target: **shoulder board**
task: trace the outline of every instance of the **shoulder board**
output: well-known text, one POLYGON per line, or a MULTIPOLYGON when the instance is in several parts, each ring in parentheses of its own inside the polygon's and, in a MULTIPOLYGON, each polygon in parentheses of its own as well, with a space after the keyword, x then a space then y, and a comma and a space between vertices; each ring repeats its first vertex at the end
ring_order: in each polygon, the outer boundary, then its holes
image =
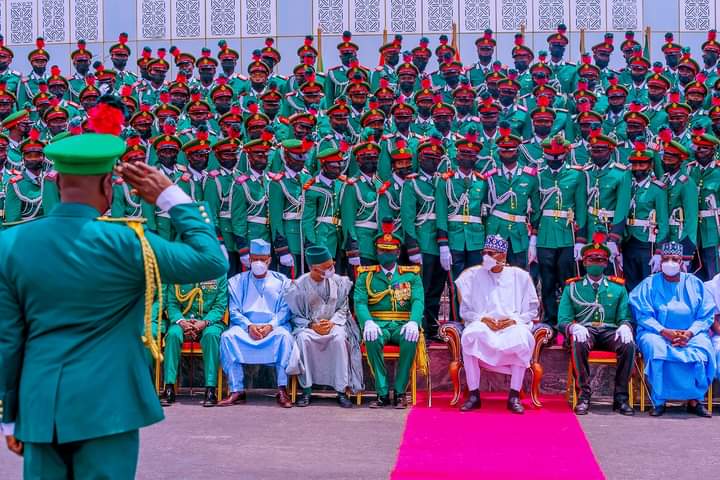
POLYGON ((371 265, 367 266, 358 266, 356 270, 358 274, 362 273, 371 272, 379 272, 380 270, 380 266, 378 265, 371 265))
POLYGON ((18 182, 23 179, 22 175, 18 175, 10 179, 10 183, 14 184, 18 182))
POLYGON ((187 134, 192 133, 192 128, 188 128, 179 132, 180 135, 184 135, 187 134))
POLYGON ((209 177, 213 177, 214 178, 219 176, 220 174, 221 173, 217 170, 211 170, 208 174, 209 177))
POLYGON ((482 180, 486 180, 486 179, 485 175, 478 171, 473 171, 473 176, 478 179, 482 180))
POLYGON ((653 180, 652 183, 659 187, 663 189, 667 186, 666 185, 665 183, 661 181, 656 179, 657 180, 653 180))
POLYGON ((16 76, 20 77, 23 75, 20 72, 15 70, 11 70, 10 73, 16 76))
POLYGON ((177 164, 176 167, 178 171, 185 172, 187 171, 187 167, 183 165, 177 164))
POLYGON ((391 184, 391 182, 386 180, 378 190, 378 194, 382 195, 383 194, 390 188, 391 184))
POLYGON ((186 182, 190 182, 191 178, 192 178, 190 174, 186 173, 180 177, 180 179, 181 181, 186 182))
POLYGON ((340 176, 342 177, 339 177, 343 182, 349 185, 351 185, 355 184, 357 180, 354 178, 344 176, 340 176))
POLYGON ((570 165, 570 168, 575 170, 582 171, 584 170, 584 166, 580 165, 570 165))
POLYGON ((573 277, 566 280, 564 284, 569 285, 578 281, 582 280, 583 277, 577 276, 578 277, 573 277))
POLYGON ((531 176, 536 176, 537 174, 537 169, 534 167, 527 166, 523 168, 523 173, 527 174, 531 176))
POLYGON ((447 180, 454 177, 455 173, 454 171, 450 170, 449 170, 446 172, 441 174, 441 178, 444 180, 447 180))
POLYGON ((338 66, 334 66, 329 69, 329 71, 331 71, 336 70, 341 68, 341 65, 336 65, 338 66))
POLYGON ((268 172, 268 176, 271 180, 275 181, 279 181, 283 179, 284 178, 284 174, 285 172, 274 173, 272 172, 268 172))
POLYGON ((625 283, 625 279, 620 277, 614 276, 610 276, 609 275, 608 280, 612 282, 620 285, 624 285, 625 283))
POLYGON ((46 179, 54 182, 55 181, 56 181, 58 173, 58 172, 53 170, 49 172, 45 175, 45 177, 46 179))
POLYGON ((24 77, 21 79, 22 83, 28 83, 29 79, 30 78, 24 77))
POLYGON ((114 185, 121 185, 124 183, 124 179, 122 177, 118 177, 114 179, 113 182, 114 185))
POLYGON ((583 166, 582 165, 582 169, 586 171, 588 171, 592 169, 594 165, 592 164, 594 163, 590 162, 583 166))
POLYGON ((517 104, 516 106, 517 110, 519 110, 527 112, 527 107, 523 106, 525 105, 517 104))
POLYGON ((240 185, 246 182, 249 178, 249 176, 245 175, 241 175, 235 178, 235 183, 240 185))
POLYGON ((126 217, 115 217, 101 216, 96 218, 96 220, 111 223, 146 223, 147 219, 140 217, 134 217, 130 218, 126 217))
POLYGON ((678 180, 683 183, 686 183, 689 179, 689 177, 685 175, 682 175, 678 177, 678 180))
POLYGON ((279 116, 278 119, 279 122, 285 125, 289 125, 290 123, 288 118, 284 116, 279 116))
POLYGON ((376 68, 375 66, 375 71, 383 71, 384 69, 384 67, 382 66, 377 66, 376 68))
POLYGON ((564 108, 554 108, 555 112, 560 112, 567 113, 568 111, 568 109, 564 108))
POLYGON ((486 178, 488 178, 494 175, 498 172, 497 168, 492 168, 492 169, 486 172, 485 174, 486 178))
POLYGON ((72 101, 66 101, 67 105, 72 106, 72 107, 80 109, 83 108, 81 105, 72 101))
POLYGON ((307 190, 315 183, 316 179, 313 177, 314 178, 310 178, 303 186, 303 190, 307 190))
POLYGON ((410 273, 419 274, 421 270, 420 266, 415 265, 413 266, 398 266, 398 272, 401 274, 406 273, 410 273))
POLYGON ((418 177, 418 174, 416 173, 411 173, 406 176, 406 180, 409 179, 414 179, 418 177))
POLYGON ((719 160, 715 162, 715 165, 718 167, 720 167, 720 160, 719 160))
POLYGON ((615 162, 613 165, 613 167, 623 170, 627 170, 628 168, 628 166, 618 162, 615 162))

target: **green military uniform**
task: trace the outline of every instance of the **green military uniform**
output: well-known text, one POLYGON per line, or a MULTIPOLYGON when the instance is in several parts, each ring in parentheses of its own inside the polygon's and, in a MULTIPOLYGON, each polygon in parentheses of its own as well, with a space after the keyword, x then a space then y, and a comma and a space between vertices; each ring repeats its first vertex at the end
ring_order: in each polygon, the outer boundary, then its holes
POLYGON ((588 229, 588 237, 592 238, 593 234, 597 232, 613 233, 622 238, 623 228, 629 210, 631 193, 631 174, 627 166, 619 163, 608 162, 602 168, 592 163, 587 164, 584 168, 587 181, 588 229))
POLYGON ((223 320, 228 301, 227 284, 227 277, 223 275, 216 279, 192 284, 174 285, 169 286, 167 310, 169 325, 164 340, 165 344, 164 355, 164 383, 174 385, 176 381, 181 349, 184 338, 184 333, 178 322, 182 320, 195 321, 205 321, 209 324, 203 329, 199 340, 203 356, 205 387, 217 387, 220 337, 225 328, 223 320))
MULTIPOLYGON (((134 230, 116 222, 97 221, 101 213, 85 203, 61 203, 46 217, 3 232, 0 244, 2 254, 0 327, 7 337, 0 347, 0 409, 3 423, 16 422, 15 436, 24 443, 25 478, 134 478, 138 449, 138 429, 164 418, 144 358, 145 348, 140 336, 143 325, 143 291, 151 288, 143 271, 143 248, 134 230), (55 250, 56 254, 37 259, 38 253, 55 250), (97 391, 110 391, 114 393, 97 398, 97 391), (122 252, 122 260, 116 255, 108 256, 108 252, 122 252)), ((173 283, 198 282, 222 275, 228 267, 213 233, 197 204, 176 204, 170 209, 175 225, 187 243, 169 243, 152 234, 147 236, 149 247, 154 251, 160 276, 173 283)), ((125 148, 123 140, 105 133, 71 136, 46 147, 45 153, 62 175, 107 175, 125 148)), ((151 328, 148 314, 145 329, 151 328)))
MULTIPOLYGON (((304 184, 304 202, 301 225, 303 240, 307 245, 323 245, 327 247, 334 259, 339 252, 342 236, 340 216, 340 193, 344 183, 340 180, 331 180, 329 185, 324 182, 317 175, 304 184)), ((322 151, 318 156, 322 156, 322 151)))
MULTIPOLYGON (((155 229, 159 236, 166 240, 175 240, 176 234, 169 213, 156 206, 153 213, 155 229)), ((171 170, 161 165, 157 166, 174 184, 183 185, 188 182, 187 171, 187 167, 180 165, 176 165, 171 170), (186 179, 181 180, 184 176, 186 179)), ((183 190, 187 192, 187 187, 183 190)))
POLYGON ((371 177, 362 174, 354 178, 348 180, 343 187, 341 194, 341 215, 344 238, 356 245, 362 260, 366 263, 376 263, 374 240, 379 230, 378 217, 378 208, 379 200, 378 191, 383 185, 382 181, 376 176, 371 177))
POLYGON ((485 228, 483 222, 483 207, 487 197, 488 184, 483 175, 476 171, 472 171, 468 176, 459 171, 450 171, 443 175, 437 186, 435 197, 436 201, 437 228, 442 231, 447 232, 449 249, 454 252, 473 251, 479 251, 483 249, 485 238, 485 228))
MULTIPOLYGON (((22 74, 19 72, 8 68, 4 72, 0 73, 0 83, 5 83, 5 91, 11 93, 15 96, 17 96, 18 90, 21 84, 22 78, 22 74)), ((0 47, 1 49, 6 47, 0 47)))
POLYGON ((685 251, 687 255, 692 255, 697 244, 698 220, 698 187, 694 180, 680 171, 673 174, 666 173, 662 180, 667 186, 669 222, 669 232, 668 241, 673 241, 685 245, 685 251))
POLYGON ((56 181, 56 172, 50 172, 42 174, 38 177, 32 178, 26 169, 22 173, 13 177, 6 186, 5 211, 4 221, 8 226, 28 221, 43 216, 49 212, 57 202, 59 197, 56 181))
POLYGON ((224 245, 229 252, 235 252, 237 249, 233 232, 231 216, 233 195, 233 185, 237 176, 235 171, 222 168, 209 172, 203 195, 205 201, 213 214, 215 225, 222 237, 224 245))
POLYGON ((241 175, 236 178, 231 190, 231 217, 232 231, 235 237, 235 244, 241 255, 245 255, 249 248, 250 240, 261 239, 269 243, 271 236, 270 232, 268 196, 269 179, 266 174, 259 174, 251 170, 250 175, 241 175))
MULTIPOLYGON (((700 270, 697 274, 703 281, 710 281, 718 272, 718 245, 720 245, 720 210, 717 205, 720 200, 720 164, 714 155, 706 165, 702 165, 697 159, 687 163, 687 175, 696 183, 698 190, 698 196, 699 212, 697 244, 700 255, 700 270)), ((715 136, 708 134, 694 135, 693 140, 696 146, 711 147, 716 152, 719 141, 715 136)))
POLYGON ((154 206, 149 204, 142 199, 139 195, 132 193, 131 188, 120 176, 113 179, 113 198, 111 206, 111 216, 114 218, 127 218, 134 219, 145 218, 147 222, 146 225, 150 230, 157 231, 155 223, 154 206))

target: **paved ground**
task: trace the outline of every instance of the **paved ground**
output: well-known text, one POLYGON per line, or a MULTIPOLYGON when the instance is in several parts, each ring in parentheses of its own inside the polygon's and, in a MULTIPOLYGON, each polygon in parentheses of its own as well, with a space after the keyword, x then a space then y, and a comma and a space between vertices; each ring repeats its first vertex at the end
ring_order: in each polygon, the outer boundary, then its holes
MULTIPOLYGON (((385 480, 394 464, 407 413, 393 410, 371 411, 367 408, 340 411, 332 399, 320 399, 310 408, 285 410, 276 407, 270 397, 253 396, 249 405, 220 409, 204 409, 197 405, 199 399, 183 398, 179 404, 167 409, 166 421, 142 431, 138 479, 194 479, 241 478, 245 480, 284 480, 288 478, 316 478, 364 480, 385 480)), ((608 480, 703 479, 717 478, 720 467, 720 416, 710 420, 688 417, 679 408, 658 419, 650 418, 647 413, 628 418, 613 414, 608 406, 596 405, 589 416, 580 419, 608 480)), ((20 479, 21 461, 2 448, 0 455, 0 479, 20 479)))

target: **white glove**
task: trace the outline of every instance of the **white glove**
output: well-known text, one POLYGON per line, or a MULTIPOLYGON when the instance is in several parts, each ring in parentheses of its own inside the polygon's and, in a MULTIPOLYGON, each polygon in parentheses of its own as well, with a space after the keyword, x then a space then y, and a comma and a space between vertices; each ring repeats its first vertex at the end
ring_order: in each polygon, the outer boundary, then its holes
POLYGON ((371 341, 375 341, 379 337, 381 332, 380 329, 375 322, 371 320, 367 320, 365 323, 363 333, 363 338, 365 342, 371 341))
POLYGON ((412 321, 408 321, 401 329, 399 334, 404 335, 405 340, 409 342, 417 342, 419 338, 419 329, 417 323, 412 321))
POLYGON ((651 273, 656 273, 660 271, 661 267, 661 256, 658 254, 654 254, 651 258, 648 264, 649 265, 651 269, 651 273))
POLYGON ((291 267, 294 266, 294 259, 292 254, 288 253, 281 255, 279 259, 280 264, 287 267, 291 267))
POLYGON ((250 268, 250 259, 249 254, 245 254, 240 257, 241 264, 246 268, 250 268))
POLYGON ((581 343, 585 343, 589 337, 589 333, 586 327, 580 324, 574 323, 570 328, 570 333, 572 334, 574 341, 581 343))
POLYGON ((536 243, 537 245, 537 239, 536 235, 532 235, 530 238, 528 252, 528 264, 536 263, 538 260, 536 243))
POLYGON ((607 245, 611 253, 610 259, 611 261, 615 259, 619 254, 619 251, 616 242, 612 241, 611 241, 607 243, 607 245))
POLYGON ((633 336, 632 332, 630 328, 626 323, 617 328, 614 338, 616 340, 619 338, 622 343, 625 344, 631 343, 633 340, 633 336))
POLYGON ((417 265, 422 265, 423 261, 422 260, 422 254, 420 253, 416 253, 418 254, 411 255, 409 256, 409 260, 413 263, 417 265))
POLYGON ((348 257, 348 263, 353 266, 360 266, 361 264, 360 257, 356 256, 352 257, 348 257))
POLYGON ((452 258, 450 250, 448 246, 444 245, 439 247, 440 249, 440 261, 442 268, 446 271, 450 271, 452 263, 452 258))
POLYGON ((573 252, 574 256, 574 260, 579 261, 583 260, 582 259, 581 251, 584 246, 582 243, 575 243, 574 246, 573 252))
POLYGON ((227 249, 224 244, 221 243, 220 246, 222 252, 226 259, 229 259, 229 255, 227 249))

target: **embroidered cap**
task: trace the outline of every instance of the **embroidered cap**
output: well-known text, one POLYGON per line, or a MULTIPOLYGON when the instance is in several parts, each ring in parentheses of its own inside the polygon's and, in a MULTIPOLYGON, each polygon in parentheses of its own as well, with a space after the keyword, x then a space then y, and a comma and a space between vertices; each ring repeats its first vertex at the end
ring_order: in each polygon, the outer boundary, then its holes
POLYGON ((677 242, 665 242, 661 247, 661 255, 666 256, 683 256, 684 250, 683 245, 677 242))
POLYGON ((507 253, 508 247, 508 242, 504 238, 499 235, 495 234, 486 237, 484 249, 498 252, 503 253, 507 253))

